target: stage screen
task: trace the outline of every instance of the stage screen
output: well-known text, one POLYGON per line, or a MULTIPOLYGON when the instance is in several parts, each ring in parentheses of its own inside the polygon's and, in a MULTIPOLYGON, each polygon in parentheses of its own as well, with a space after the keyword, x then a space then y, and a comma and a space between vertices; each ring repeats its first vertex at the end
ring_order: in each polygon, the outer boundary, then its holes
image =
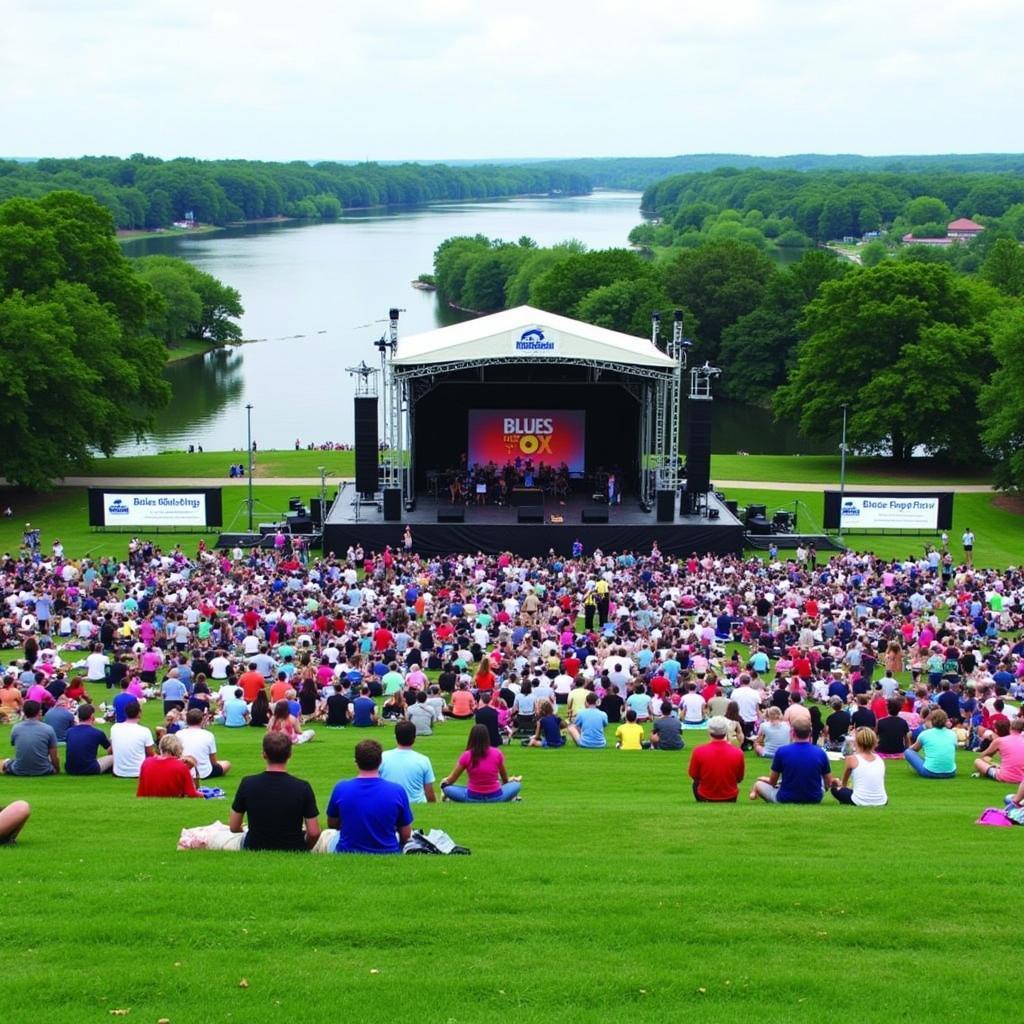
POLYGON ((536 467, 542 463, 555 466, 565 462, 571 473, 583 473, 585 468, 585 414, 584 410, 516 409, 469 409, 468 414, 468 463, 484 465, 492 461, 500 466, 510 461, 531 459, 536 467))
POLYGON ((841 504, 838 492, 828 490, 825 494, 824 521, 825 529, 835 529, 841 525, 843 530, 873 530, 900 529, 932 531, 951 528, 953 495, 948 492, 924 493, 884 493, 846 492, 841 504))
POLYGON ((114 491, 91 487, 89 491, 89 525, 99 527, 157 527, 186 528, 220 526, 222 521, 221 492, 219 488, 198 488, 193 490, 128 488, 114 491))

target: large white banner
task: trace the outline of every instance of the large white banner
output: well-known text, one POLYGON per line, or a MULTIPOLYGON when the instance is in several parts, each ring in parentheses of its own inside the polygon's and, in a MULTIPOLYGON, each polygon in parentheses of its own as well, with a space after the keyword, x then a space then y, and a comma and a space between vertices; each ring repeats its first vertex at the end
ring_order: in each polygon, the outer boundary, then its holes
POLYGON ((206 525, 206 497, 205 493, 153 492, 144 494, 117 492, 103 492, 103 517, 105 526, 193 526, 202 527, 206 525))
POLYGON ((938 497, 893 497, 879 494, 870 496, 844 497, 841 507, 841 524, 844 529, 870 529, 889 528, 937 530, 939 503, 938 497))

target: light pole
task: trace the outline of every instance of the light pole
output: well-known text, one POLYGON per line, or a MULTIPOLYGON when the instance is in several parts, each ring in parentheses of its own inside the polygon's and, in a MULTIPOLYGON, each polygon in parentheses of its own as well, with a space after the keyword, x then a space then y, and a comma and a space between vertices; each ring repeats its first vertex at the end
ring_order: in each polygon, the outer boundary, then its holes
POLYGON ((838 539, 841 540, 843 527, 842 519, 843 511, 843 503, 845 488, 846 451, 847 419, 848 405, 845 402, 842 406, 842 426, 841 451, 840 480, 840 501, 838 535, 838 539))
POLYGON ((248 463, 248 531, 251 535, 253 531, 253 514, 254 510, 253 497, 253 461, 251 423, 251 413, 254 406, 250 403, 246 405, 247 419, 247 441, 248 463))
POLYGON ((321 523, 326 515, 326 478, 327 472, 324 466, 318 467, 321 480, 321 523))

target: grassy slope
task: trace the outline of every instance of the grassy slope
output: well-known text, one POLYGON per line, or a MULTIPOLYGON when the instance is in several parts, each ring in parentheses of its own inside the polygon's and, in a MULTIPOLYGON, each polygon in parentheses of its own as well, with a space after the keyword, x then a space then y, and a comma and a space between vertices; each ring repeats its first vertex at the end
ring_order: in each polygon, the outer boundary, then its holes
MULTIPOLYGON (((0 1017, 8 1024, 38 1021, 40 971, 47 970, 45 1020, 53 1023, 109 1020, 114 1009, 129 1009, 132 1021, 279 1021, 282 1007, 301 1007, 304 1019, 491 1022, 685 1019, 720 1022, 833 1020, 832 1007, 857 1005, 861 1020, 895 1022, 948 1018, 965 1006, 1008 1005, 1016 998, 1012 971, 970 969, 1019 944, 1022 930, 1014 914, 979 914, 976 909, 1013 905, 1018 887, 1013 871, 975 869, 978 864, 1009 864, 1018 853, 1020 835, 973 825, 982 808, 999 803, 1005 787, 966 778, 969 755, 960 755, 962 777, 948 782, 919 781, 901 762, 887 765, 891 805, 884 809, 695 805, 687 787, 685 754, 509 750, 509 769, 524 776, 524 802, 500 806, 439 805, 417 809, 417 826, 444 828, 473 851, 471 858, 335 858, 175 852, 178 829, 227 817, 227 802, 136 801, 132 782, 109 779, 0 780, 4 801, 24 796, 35 808, 19 846, 0 851, 7 881, 6 929, 19 951, 6 962, 0 1017), (936 982, 936 961, 958 978, 955 986, 936 982)), ((332 783, 351 774, 351 747, 366 734, 322 732, 294 756, 293 771, 312 782, 323 812, 332 783)), ((220 731, 217 744, 239 775, 259 769, 256 731, 220 731)), ((464 743, 466 725, 449 722, 417 746, 446 772, 464 743)), ((749 761, 747 779, 765 769, 749 761)))
MULTIPOLYGON (((715 455, 712 461, 712 478, 751 481, 784 481, 820 483, 838 486, 839 461, 837 456, 815 456, 715 455)), ((104 476, 200 476, 223 477, 230 463, 244 457, 244 452, 207 452, 190 455, 182 451, 164 454, 96 460, 90 474, 104 476)), ((908 467, 892 467, 887 459, 850 458, 847 470, 848 483, 947 485, 959 483, 987 483, 990 477, 984 470, 974 473, 964 469, 951 469, 928 460, 916 460, 908 467)), ((269 450, 257 453, 256 473, 260 476, 317 476, 322 465, 334 476, 351 476, 354 472, 353 452, 269 450)))

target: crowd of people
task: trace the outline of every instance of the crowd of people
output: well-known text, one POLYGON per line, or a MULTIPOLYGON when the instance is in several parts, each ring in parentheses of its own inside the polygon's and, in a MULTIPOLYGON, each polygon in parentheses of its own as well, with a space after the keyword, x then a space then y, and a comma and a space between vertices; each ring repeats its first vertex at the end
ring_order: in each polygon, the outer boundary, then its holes
MULTIPOLYGON (((688 769, 697 801, 736 801, 747 770, 746 750, 768 763, 747 794, 773 803, 819 802, 829 793, 842 804, 884 805, 887 760, 902 759, 907 771, 932 780, 956 775, 958 747, 976 751, 974 775, 1011 786, 1010 805, 1024 804, 1024 723, 1016 705, 1024 690, 1024 575, 915 556, 890 561, 852 551, 821 559, 666 558, 659 552, 550 554, 545 558, 473 555, 421 558, 407 540, 394 550, 298 558, 291 550, 185 551, 137 541, 126 559, 71 560, 55 547, 48 558, 37 548, 0 559, 1 641, 25 652, 5 667, 0 685, 0 716, 13 725, 5 775, 102 774, 138 779, 138 795, 197 796, 232 770, 216 753, 219 730, 261 729, 267 772, 241 780, 233 802, 232 829, 244 830, 246 848, 267 848, 282 790, 290 792, 289 847, 314 848, 322 839, 310 791, 267 775, 284 775, 292 749, 333 728, 396 727, 393 751, 368 738, 356 746, 357 778, 339 784, 326 810, 334 850, 368 850, 386 833, 392 853, 412 823, 408 804, 435 800, 433 768, 413 744, 446 722, 468 726, 467 748, 439 786, 442 800, 489 802, 520 799, 521 778, 507 774, 503 746, 682 751, 690 729, 709 733, 689 754, 688 769), (154 731, 140 722, 145 701, 160 701, 163 724, 154 731)), ((11 803, 0 820, 9 839, 21 829, 30 808, 11 803)))

